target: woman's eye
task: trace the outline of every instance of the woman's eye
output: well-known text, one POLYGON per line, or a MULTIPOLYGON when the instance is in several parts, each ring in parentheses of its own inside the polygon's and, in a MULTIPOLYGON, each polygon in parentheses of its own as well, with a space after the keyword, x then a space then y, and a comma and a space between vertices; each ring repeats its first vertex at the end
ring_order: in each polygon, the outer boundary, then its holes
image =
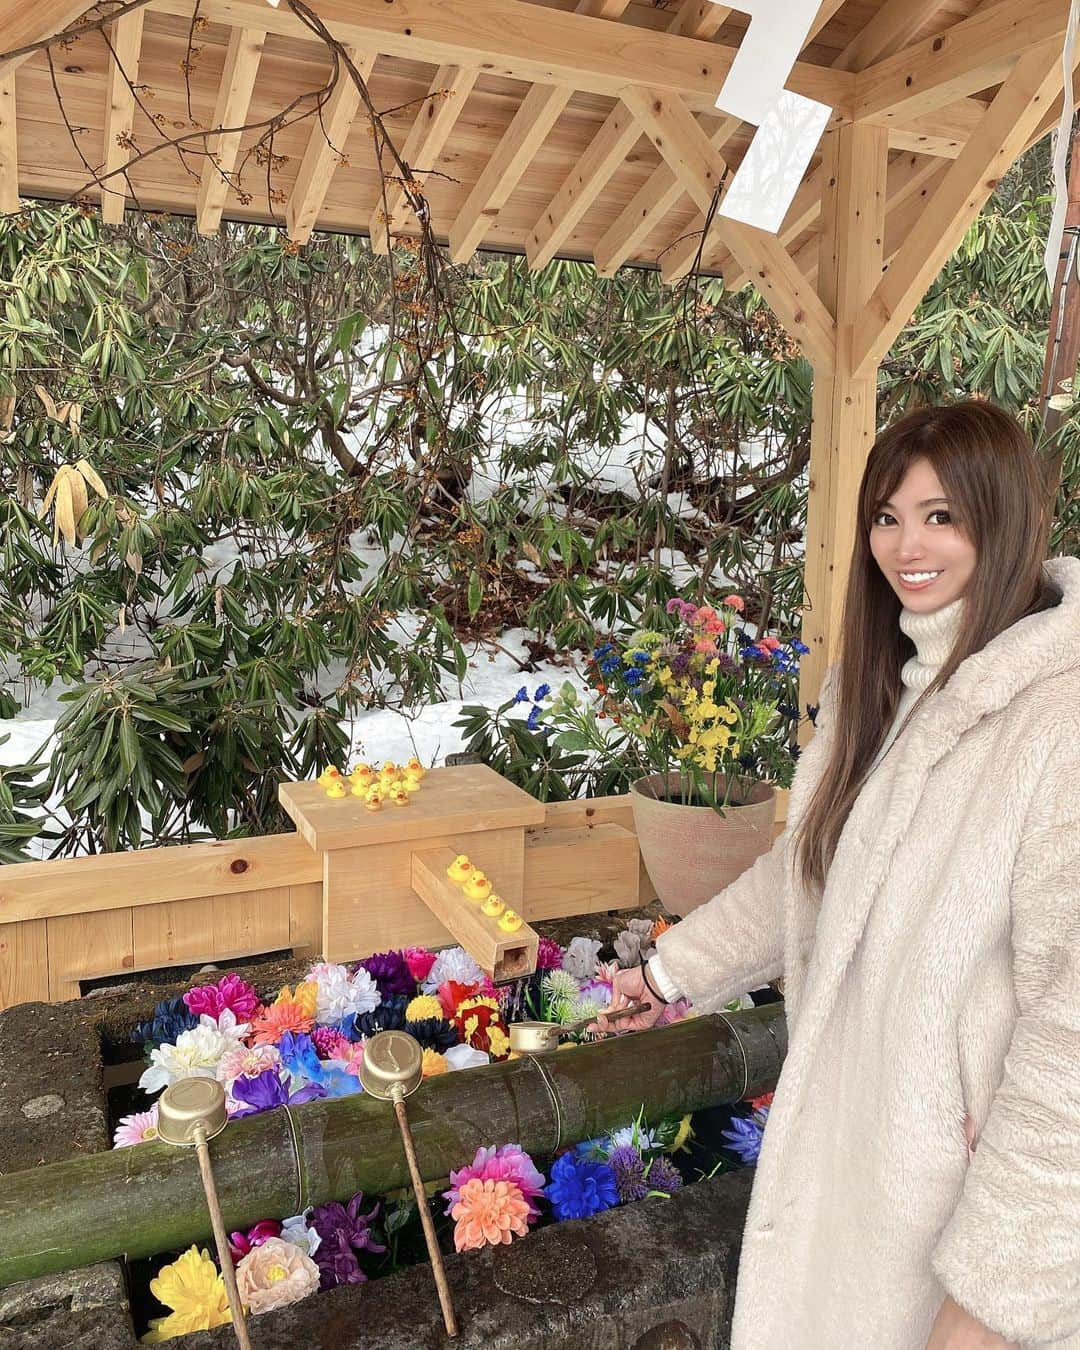
POLYGON ((875 513, 872 521, 873 525, 886 525, 893 522, 893 518, 890 513, 883 511, 875 513))
POLYGON ((950 513, 944 509, 940 509, 930 514, 929 520, 942 524, 950 524, 952 520, 950 513))

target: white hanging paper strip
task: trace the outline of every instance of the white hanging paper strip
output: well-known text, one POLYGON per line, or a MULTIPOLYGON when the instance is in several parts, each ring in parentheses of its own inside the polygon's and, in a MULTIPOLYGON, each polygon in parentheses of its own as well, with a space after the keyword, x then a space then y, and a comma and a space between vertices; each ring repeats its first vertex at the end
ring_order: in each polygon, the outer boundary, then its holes
POLYGON ((1072 94, 1075 44, 1080 13, 1080 0, 1071 0, 1071 4, 1062 55, 1063 75, 1063 104, 1061 118, 1056 132, 1053 159, 1054 207, 1048 234, 1044 262, 1051 293, 1056 281, 1068 203, 1068 170, 1067 165, 1074 105, 1072 94))
POLYGON ((716 101, 717 108, 758 127, 718 209, 719 215, 775 233, 779 230, 833 109, 785 89, 785 83, 804 44, 820 6, 820 0, 740 0, 735 8, 750 15, 750 22, 716 101))

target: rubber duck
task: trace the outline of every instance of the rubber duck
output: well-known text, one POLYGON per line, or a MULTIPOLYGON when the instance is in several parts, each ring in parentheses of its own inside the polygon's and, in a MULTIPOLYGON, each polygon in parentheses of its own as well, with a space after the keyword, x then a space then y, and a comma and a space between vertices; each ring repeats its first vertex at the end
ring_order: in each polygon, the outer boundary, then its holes
POLYGON ((482 913, 489 917, 497 917, 502 914, 505 908, 505 904, 501 898, 495 894, 491 894, 484 901, 481 907, 482 913))
POLYGON ((420 779, 408 773, 401 784, 408 794, 413 794, 421 790, 421 784, 420 779))
POLYGON ((462 889, 468 898, 480 901, 485 900, 491 895, 492 884, 481 871, 474 868, 471 874, 462 884, 462 889))
POLYGON ((367 763, 360 763, 353 767, 349 775, 350 780, 354 783, 362 783, 369 786, 375 776, 374 770, 367 763))
POLYGON ((362 798, 366 798, 368 791, 368 785, 358 780, 355 780, 350 777, 350 781, 351 785, 349 789, 352 796, 362 798))
POLYGON ((330 783, 336 781, 341 778, 340 772, 336 767, 331 765, 324 769, 319 775, 317 780, 324 788, 329 786, 330 783))
POLYGON ((363 789, 363 793, 367 798, 376 797, 383 798, 387 793, 387 789, 385 785, 379 781, 375 781, 363 789))
POLYGON ((332 780, 326 786, 325 790, 328 798, 339 799, 346 797, 346 790, 344 784, 340 781, 332 780))
POLYGON ((396 806, 408 806, 411 800, 408 792, 403 787, 399 786, 391 790, 390 795, 390 799, 396 806))
POLYGON ((399 776, 399 770, 396 762, 388 760, 383 762, 380 771, 380 776, 386 778, 395 778, 399 776))
POLYGON ((369 793, 366 799, 365 804, 366 809, 373 811, 380 810, 383 803, 383 796, 379 793, 369 793))
POLYGON ((522 917, 516 912, 511 909, 507 908, 499 919, 498 925, 501 930, 508 932, 514 932, 521 928, 523 923, 522 917))
POLYGON ((464 883, 475 869, 467 856, 463 854, 455 857, 453 861, 446 869, 446 876, 457 884, 464 883))
POLYGON ((406 775, 419 779, 423 778, 427 771, 416 756, 409 758, 405 766, 405 771, 406 775))

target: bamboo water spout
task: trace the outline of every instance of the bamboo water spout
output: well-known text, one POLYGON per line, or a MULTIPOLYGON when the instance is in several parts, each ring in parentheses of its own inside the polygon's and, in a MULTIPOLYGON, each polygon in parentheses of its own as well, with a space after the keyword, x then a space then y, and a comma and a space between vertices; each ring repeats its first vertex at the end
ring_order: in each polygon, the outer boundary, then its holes
MULTIPOLYGON (((706 1016, 537 1059, 531 1057, 427 1080, 409 1101, 419 1167, 425 1180, 442 1178, 471 1157, 480 1143, 513 1141, 537 1156, 626 1123, 643 1106, 648 1116, 686 1112, 768 1091, 776 1082, 786 1044, 782 1004, 729 1015, 706 1016)), ((137 1258, 203 1241, 210 1235, 199 1177, 183 1153, 164 1144, 149 1143, 9 1174, 0 1190, 0 1285, 124 1255, 137 1258)), ((215 1177, 227 1229, 243 1229, 264 1218, 290 1215, 311 1204, 348 1198, 360 1189, 376 1195, 409 1184, 396 1119, 380 1101, 361 1095, 276 1110, 232 1123, 215 1155, 215 1177)))

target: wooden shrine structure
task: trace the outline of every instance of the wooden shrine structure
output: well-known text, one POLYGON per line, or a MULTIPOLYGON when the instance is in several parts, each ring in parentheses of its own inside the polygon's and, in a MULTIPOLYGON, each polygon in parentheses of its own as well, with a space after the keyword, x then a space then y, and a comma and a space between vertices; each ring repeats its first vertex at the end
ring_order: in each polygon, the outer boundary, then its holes
MULTIPOLYGON (((1014 159, 1051 129, 1061 113, 1068 0, 823 0, 786 87, 832 108, 828 124, 778 235, 715 214, 716 199, 746 153, 756 128, 715 110, 719 90, 754 18, 712 0, 121 0, 87 11, 86 0, 0 0, 0 211, 18 211, 21 198, 90 199, 115 224, 129 207, 191 214, 208 234, 230 220, 276 222, 301 246, 315 229, 368 233, 378 251, 417 231, 416 206, 459 264, 483 247, 523 252, 533 268, 559 257, 591 260, 604 275, 624 265, 656 266, 672 282, 697 266, 735 288, 752 281, 814 367, 813 421, 806 551, 803 700, 814 701, 825 667, 836 651, 858 482, 874 434, 876 369, 929 285, 1014 159), (401 153, 397 170, 378 160, 367 98, 401 153), (275 126, 271 158, 250 151, 269 125, 275 126), (94 20, 116 13, 105 31, 94 20)), ((144 961, 243 954, 243 896, 266 883, 278 938, 315 947, 320 930, 312 904, 323 864, 304 841, 287 836, 0 870, 0 945, 22 944, 37 976, 0 975, 0 999, 69 995, 95 964, 86 954, 111 931, 132 969, 144 961), (167 913, 177 903, 202 905, 207 938, 197 954, 167 913), (120 906, 102 901, 118 884, 126 887, 120 906), (92 935, 89 913, 107 915, 92 935)), ((565 813, 583 826, 587 802, 565 813)))

